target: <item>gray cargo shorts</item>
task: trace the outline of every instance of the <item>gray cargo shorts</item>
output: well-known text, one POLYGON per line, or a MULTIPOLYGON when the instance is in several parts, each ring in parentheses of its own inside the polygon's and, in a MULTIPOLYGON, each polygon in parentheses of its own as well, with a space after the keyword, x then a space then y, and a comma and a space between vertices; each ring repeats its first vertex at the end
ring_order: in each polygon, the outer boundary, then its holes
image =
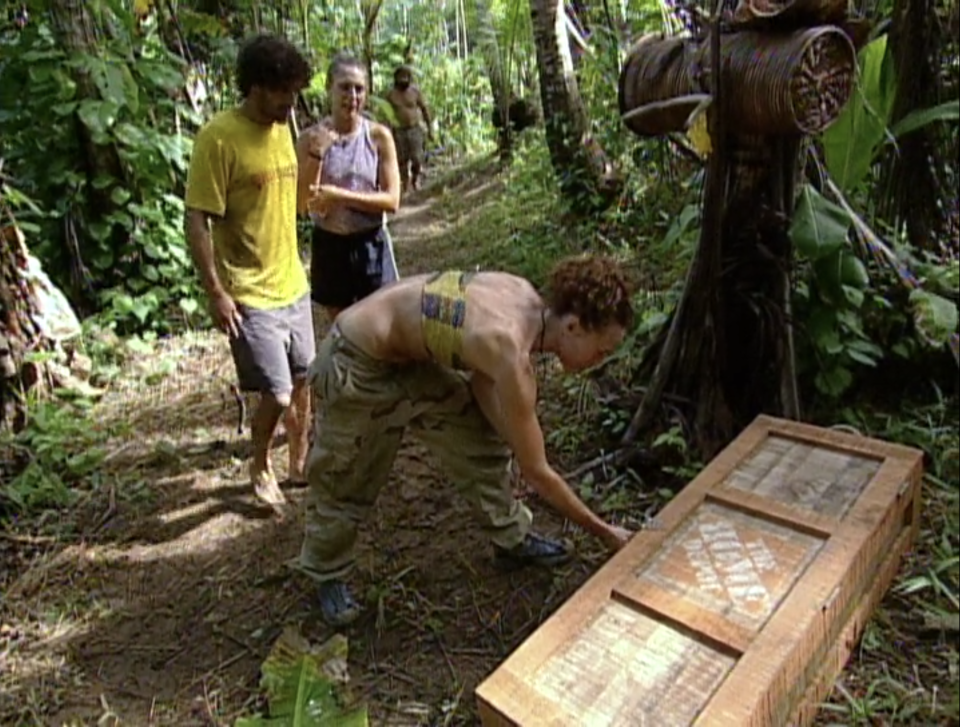
POLYGON ((229 339, 237 374, 239 387, 242 392, 269 393, 279 397, 289 396, 296 380, 304 378, 314 358, 316 349, 309 292, 290 305, 274 309, 259 309, 237 304, 242 320, 238 337, 229 339))

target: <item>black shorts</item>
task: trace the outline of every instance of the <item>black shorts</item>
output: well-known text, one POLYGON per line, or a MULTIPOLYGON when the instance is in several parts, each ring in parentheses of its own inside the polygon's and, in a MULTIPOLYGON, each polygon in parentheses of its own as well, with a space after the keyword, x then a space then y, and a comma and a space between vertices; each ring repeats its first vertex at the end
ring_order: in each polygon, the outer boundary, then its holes
POLYGON ((311 297, 314 302, 325 307, 345 308, 378 290, 383 284, 383 266, 386 243, 384 227, 347 235, 339 235, 315 226, 313 230, 311 262, 311 297))

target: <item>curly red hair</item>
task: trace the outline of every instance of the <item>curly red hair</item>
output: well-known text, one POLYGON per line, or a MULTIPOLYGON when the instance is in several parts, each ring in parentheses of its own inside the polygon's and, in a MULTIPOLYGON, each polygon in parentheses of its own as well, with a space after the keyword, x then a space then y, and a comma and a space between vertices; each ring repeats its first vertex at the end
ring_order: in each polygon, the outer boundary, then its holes
POLYGON ((635 317, 631 302, 631 291, 626 279, 616 261, 610 257, 595 255, 582 255, 566 258, 557 263, 550 276, 547 299, 552 312, 556 315, 572 314, 577 316, 582 326, 589 330, 600 330, 611 324, 616 324, 626 329, 631 327, 635 317))

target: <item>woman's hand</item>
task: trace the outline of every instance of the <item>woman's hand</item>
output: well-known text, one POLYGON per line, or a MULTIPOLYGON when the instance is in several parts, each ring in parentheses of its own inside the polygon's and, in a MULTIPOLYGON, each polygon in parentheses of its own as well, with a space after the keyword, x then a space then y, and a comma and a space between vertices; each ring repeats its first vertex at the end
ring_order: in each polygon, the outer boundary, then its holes
POLYGON ((308 202, 308 207, 310 211, 322 218, 326 216, 332 207, 343 199, 340 188, 333 185, 323 184, 311 186, 311 196, 308 202))
POLYGON ((616 552, 628 543, 634 533, 624 528, 610 525, 601 537, 602 542, 612 551, 616 552))
POLYGON ((310 154, 314 156, 318 161, 322 160, 327 151, 336 141, 338 137, 334 130, 324 125, 318 125, 312 129, 309 133, 308 147, 310 154))

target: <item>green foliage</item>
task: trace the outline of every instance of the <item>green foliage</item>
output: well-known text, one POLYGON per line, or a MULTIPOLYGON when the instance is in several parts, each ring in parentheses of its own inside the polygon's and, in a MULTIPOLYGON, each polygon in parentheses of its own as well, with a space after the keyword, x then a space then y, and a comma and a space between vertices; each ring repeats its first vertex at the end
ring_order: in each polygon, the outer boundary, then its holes
POLYGON ((16 475, 0 484, 0 519, 5 515, 29 515, 45 509, 65 507, 76 501, 80 486, 97 487, 100 482, 98 467, 105 454, 102 446, 106 440, 106 432, 90 424, 91 403, 81 399, 73 402, 33 400, 29 402, 27 426, 14 436, 7 430, 0 431, 0 453, 7 451, 23 463, 16 475))
POLYGON ((892 127, 891 133, 896 139, 905 135, 934 123, 948 121, 957 122, 960 118, 960 100, 953 100, 928 109, 920 109, 907 115, 892 127))
POLYGON ((797 315, 810 354, 800 367, 813 374, 817 390, 830 397, 839 397, 853 382, 857 366, 874 367, 890 353, 906 358, 917 353, 921 347, 942 347, 958 329, 956 302, 943 296, 956 297, 958 263, 914 257, 906 248, 896 252, 897 276, 892 281, 884 282, 882 273, 890 268, 875 266, 872 275, 847 240, 851 225, 864 227, 862 220, 854 219, 848 210, 826 199, 809 184, 801 192, 790 230, 790 237, 805 268, 805 276, 799 280, 796 293, 797 315), (920 286, 905 292, 902 277, 911 282, 917 275, 920 286), (891 302, 898 297, 905 298, 902 309, 891 302), (883 340, 888 348, 877 344, 883 340))
POLYGON ((694 478, 704 468, 704 464, 692 456, 682 429, 677 425, 675 425, 657 435, 651 445, 652 449, 663 449, 672 450, 680 458, 680 464, 674 465, 664 465, 663 471, 675 477, 681 482, 685 484, 694 478))
POLYGON ((817 260, 836 254, 845 246, 850 226, 849 216, 844 209, 826 199, 812 185, 803 185, 791 225, 790 235, 798 253, 809 260, 817 260))
MULTIPOLYGON (((927 282, 921 283, 923 289, 910 290, 902 308, 892 304, 879 278, 871 274, 847 241, 851 224, 868 245, 880 244, 864 222, 854 215, 846 201, 842 207, 824 198, 807 185, 801 192, 790 233, 799 255, 808 263, 807 278, 798 284, 798 319, 806 322, 807 340, 816 363, 807 362, 807 368, 815 371, 817 389, 830 396, 839 396, 852 384, 855 365, 875 366, 887 352, 875 343, 877 333, 908 329, 910 336, 889 338, 889 352, 906 358, 925 346, 942 346, 957 328, 956 294, 930 288, 927 282), (873 326, 874 336, 866 330, 873 326)), ((888 130, 896 89, 896 77, 886 34, 865 46, 859 54, 859 78, 856 91, 838 120, 820 136, 828 172, 836 186, 835 193, 845 195, 862 188, 885 143, 932 123, 957 120, 958 109, 956 101, 911 113, 888 130)), ((897 266, 895 286, 904 283, 912 288, 915 284, 904 268, 913 268, 924 281, 945 276, 957 264, 937 261, 917 261, 908 249, 897 249, 896 259, 886 259, 885 267, 897 266)))
POLYGON ((449 153, 471 155, 493 149, 493 131, 490 121, 493 103, 480 58, 471 57, 460 60, 442 56, 423 72, 420 85, 436 121, 434 125, 437 144, 449 153))
MULTIPOLYGON (((521 140, 515 152, 514 163, 501 173, 498 186, 492 189, 488 200, 480 204, 476 197, 463 198, 454 190, 446 191, 438 202, 465 217, 465 222, 458 231, 458 247, 463 256, 462 265, 511 271, 539 282, 544 281, 551 265, 556 259, 581 245, 577 231, 563 226, 548 152, 542 138, 529 137, 521 140)), ((474 164, 480 174, 493 163, 482 161, 474 164)))
POLYGON ((184 125, 200 123, 201 117, 177 98, 184 90, 184 62, 166 49, 153 23, 145 23, 136 34, 132 16, 118 4, 112 14, 115 22, 96 48, 72 53, 41 16, 18 34, 0 39, 0 126, 8 168, 24 191, 36 201, 39 211, 25 213, 23 220, 39 233, 28 242, 53 278, 69 291, 72 239, 88 275, 88 301, 125 331, 152 329, 163 332, 197 318, 197 291, 182 231, 182 190, 191 140, 183 131, 184 125))
POLYGON ((859 78, 855 92, 838 119, 822 134, 822 141, 827 169, 842 190, 852 190, 862 183, 872 166, 875 154, 886 134, 895 96, 896 82, 892 53, 888 51, 887 35, 883 35, 865 46, 859 54, 859 78))
POLYGON ((347 709, 343 708, 339 685, 332 675, 346 669, 347 643, 345 637, 338 634, 315 650, 295 631, 289 626, 279 638, 262 666, 261 689, 265 692, 269 705, 270 716, 242 717, 235 722, 236 727, 368 727, 367 710, 363 707, 347 709))
POLYGON ((789 233, 799 256, 809 264, 807 278, 798 284, 797 296, 805 315, 800 318, 815 360, 815 382, 818 389, 829 396, 840 396, 853 381, 853 370, 857 365, 874 366, 884 353, 870 339, 864 330, 860 311, 869 294, 869 277, 863 264, 853 253, 846 241, 851 223, 847 211, 826 199, 810 185, 805 185, 801 192, 789 233))
MULTIPOLYGON (((254 2, 235 2, 229 25, 178 2, 177 15, 191 47, 206 60, 207 107, 198 113, 181 97, 188 68, 161 38, 155 15, 136 23, 123 2, 92 3, 99 41, 85 53, 68 53, 39 10, 25 31, 0 35, 0 150, 22 191, 4 191, 47 269, 65 283, 68 272, 65 230, 76 229, 84 261, 91 271, 99 320, 83 322, 86 331, 138 332, 125 346, 143 354, 157 335, 200 318, 200 306, 180 226, 182 189, 191 132, 213 109, 234 102, 229 68, 239 35, 253 27, 254 2), (88 172, 91 155, 98 157, 97 173, 88 172)), ((624 131, 618 117, 616 85, 623 44, 594 12, 591 41, 594 52, 583 57, 576 70, 594 137, 618 163, 628 182, 619 204, 589 222, 568 220, 557 198, 555 177, 541 132, 522 135, 511 167, 495 174, 483 159, 459 168, 484 178, 466 194, 454 176, 437 182, 438 204, 456 218, 437 235, 457 240, 444 254, 444 265, 512 270, 541 284, 556 258, 583 249, 605 250, 639 263, 657 284, 637 293, 638 324, 603 373, 635 370, 635 360, 665 322, 698 242, 701 174, 674 154, 665 141, 638 140, 624 131)), ((957 327, 958 265, 913 254, 892 235, 895 256, 915 273, 921 287, 909 289, 889 269, 861 251, 862 225, 835 193, 828 199, 809 185, 802 189, 790 234, 800 259, 793 317, 800 331, 801 373, 814 382, 835 422, 837 401, 863 370, 894 356, 918 361, 926 346, 940 346, 957 327)), ((393 113, 381 97, 410 46, 419 82, 432 108, 439 145, 468 156, 492 148, 490 81, 471 25, 472 4, 434 3, 399 0, 385 3, 376 30, 365 39, 361 1, 285 4, 257 16, 307 46, 317 70, 306 97, 322 106, 327 64, 337 50, 373 51, 371 114, 389 123, 393 113)), ((959 609, 957 404, 941 401, 931 405, 909 403, 890 416, 862 409, 841 411, 841 418, 870 435, 922 447, 929 455, 922 543, 896 591, 934 623, 954 623, 959 609)), ((0 453, 9 452, 19 470, 0 484, 0 508, 15 515, 74 504, 85 488, 100 487, 105 433, 93 426, 88 403, 31 402, 28 428, 18 435, 0 434, 0 453)), ((957 120, 957 102, 915 112, 888 130, 893 78, 885 36, 860 53, 861 81, 843 116, 822 138, 828 170, 844 192, 856 190, 858 207, 871 210, 870 172, 884 144, 925 125, 957 120)), ((283 637, 263 666, 262 686, 270 715, 241 718, 236 725, 366 725, 365 710, 348 708, 332 675, 345 661, 345 641, 330 642, 318 652, 300 640, 283 637)), ((856 689, 841 688, 841 699, 828 707, 851 725, 885 721, 930 725, 957 716, 956 689, 945 706, 914 685, 906 685, 907 664, 899 680, 884 673, 856 689)), ((552 449, 582 461, 585 438, 620 437, 633 409, 590 400, 590 382, 586 376, 568 378, 565 392, 592 416, 569 417, 546 433, 552 449)), ((511 88, 530 92, 529 6, 521 0, 490 0, 490 33, 511 88)), ((651 443, 666 458, 662 471, 685 483, 703 467, 691 458, 682 428, 674 425, 651 443)), ((663 2, 641 0, 610 7, 637 34, 675 26, 663 2)), ((637 511, 637 489, 585 481, 583 493, 611 512, 637 511)), ((99 375, 122 365, 121 345, 111 340, 88 350, 105 364, 99 375)), ((880 629, 873 625, 860 649, 888 663, 898 649, 882 650, 880 629)), ((641 482, 647 495, 659 486, 641 482)))
POLYGON ((909 301, 914 314, 917 330, 923 340, 934 347, 943 346, 948 342, 950 335, 956 332, 958 327, 958 313, 956 303, 933 293, 920 289, 915 289, 910 292, 909 301))
POLYGON ((860 646, 860 657, 869 666, 879 665, 855 693, 838 684, 839 697, 823 709, 843 716, 844 724, 953 724, 960 716, 955 673, 946 679, 947 665, 953 671, 957 663, 956 638, 960 608, 960 462, 957 400, 947 399, 937 390, 923 402, 911 402, 890 413, 865 408, 841 410, 839 419, 866 435, 915 447, 926 453, 922 519, 918 543, 894 589, 893 607, 882 608, 878 619, 868 628, 860 646), (914 641, 886 640, 890 632, 897 633, 896 625, 886 628, 904 605, 911 607, 903 616, 915 631, 925 631, 942 642, 931 654, 914 641), (931 689, 948 692, 941 698, 931 698, 931 689))

